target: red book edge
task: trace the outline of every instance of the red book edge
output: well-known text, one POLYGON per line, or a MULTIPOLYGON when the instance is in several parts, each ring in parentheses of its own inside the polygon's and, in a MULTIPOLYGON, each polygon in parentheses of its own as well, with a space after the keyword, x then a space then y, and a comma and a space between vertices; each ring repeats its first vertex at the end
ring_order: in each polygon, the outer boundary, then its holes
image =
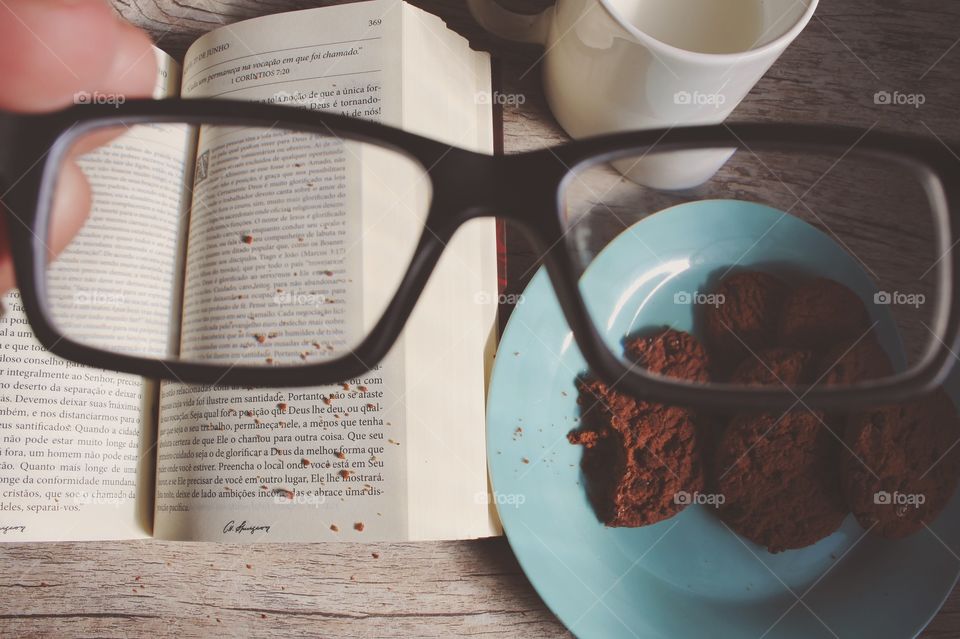
MULTIPOLYGON (((500 219, 496 219, 496 239, 498 282, 498 293, 503 294, 506 289, 508 281, 507 276, 507 245, 506 224, 500 219)), ((493 135, 494 155, 504 155, 504 148, 503 105, 497 100, 492 99, 493 135)), ((498 59, 491 57, 491 74, 493 95, 498 95, 500 87, 500 64, 498 59)))

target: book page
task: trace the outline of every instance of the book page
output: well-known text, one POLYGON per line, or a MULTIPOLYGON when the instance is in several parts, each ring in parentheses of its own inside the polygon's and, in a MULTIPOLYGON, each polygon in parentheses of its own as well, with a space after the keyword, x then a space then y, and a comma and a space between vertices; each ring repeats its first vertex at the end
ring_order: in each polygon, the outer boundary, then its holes
MULTIPOLYGON (((46 541, 137 538, 151 534, 156 386, 136 377, 83 367, 53 356, 36 342, 24 315, 17 290, 4 298, 7 311, 0 321, 0 368, 0 541, 46 541)), ((94 194, 88 222, 46 272, 51 291, 73 291, 72 300, 53 300, 55 307, 72 311, 55 319, 63 332, 109 347, 163 354, 175 332, 173 306, 177 304, 179 282, 171 266, 176 263, 184 209, 183 186, 192 137, 185 127, 139 127, 78 159, 94 194), (128 317, 113 303, 119 297, 148 301, 142 313, 128 317), (110 242, 114 256, 124 256, 106 266, 97 259, 104 242, 110 242), (137 184, 138 207, 127 206, 128 187, 137 184), (148 246, 155 263, 141 259, 148 246), (153 268, 155 264, 168 264, 168 272, 153 268)), ((169 56, 156 50, 160 72, 154 97, 176 95, 180 69, 169 56)))
MULTIPOLYGON (((485 435, 486 384, 496 348, 495 330, 498 301, 495 220, 477 218, 460 228, 448 246, 404 334, 407 351, 406 398, 409 407, 407 462, 409 537, 414 540, 475 538, 501 534, 493 501, 488 490, 485 435)), ((464 38, 446 28, 441 18, 407 5, 403 15, 403 129, 463 148, 487 154, 493 153, 493 126, 490 55, 472 50, 464 38)))
MULTIPOLYGON (((164 385, 161 401, 156 535, 176 539, 244 541, 390 540, 476 537, 497 533, 487 496, 484 445, 485 373, 492 354, 497 295, 493 220, 469 223, 450 243, 398 344, 371 373, 334 387, 263 392, 164 385)), ((352 345, 380 318, 377 301, 391 295, 408 262, 389 263, 394 247, 418 241, 429 186, 421 167, 412 168, 384 150, 333 139, 321 143, 282 133, 222 128, 202 130, 191 227, 184 304, 182 353, 195 358, 275 364, 321 357, 330 344, 352 345), (315 265, 333 259, 333 267, 317 272, 315 265), (311 344, 308 335, 334 325, 311 344)), ((187 54, 183 84, 184 97, 222 97, 329 110, 399 126, 454 144, 487 152, 493 148, 489 103, 477 103, 478 86, 489 92, 489 56, 473 52, 438 19, 395 0, 381 0, 258 18, 218 30, 198 40, 187 54), (420 47, 403 39, 430 36, 410 26, 419 21, 437 33, 420 47)))
MULTIPOLYGON (((384 284, 366 274, 377 254, 375 237, 396 239, 411 230, 383 215, 396 207, 377 205, 385 192, 365 177, 383 151, 338 140, 271 130, 229 127, 203 127, 198 145, 198 170, 188 244, 180 355, 187 359, 268 364, 303 363, 356 343, 378 317, 367 302, 384 284)), ((261 391, 162 385, 157 478, 156 535, 162 538, 233 541, 389 540, 407 538, 404 376, 404 352, 401 345, 368 374, 333 387, 261 391)), ((392 1, 353 4, 255 19, 212 32, 198 40, 187 53, 183 84, 184 97, 217 97, 299 105, 383 121, 399 120, 399 32, 399 3, 392 1)), ((408 198, 424 197, 413 188, 408 198)))

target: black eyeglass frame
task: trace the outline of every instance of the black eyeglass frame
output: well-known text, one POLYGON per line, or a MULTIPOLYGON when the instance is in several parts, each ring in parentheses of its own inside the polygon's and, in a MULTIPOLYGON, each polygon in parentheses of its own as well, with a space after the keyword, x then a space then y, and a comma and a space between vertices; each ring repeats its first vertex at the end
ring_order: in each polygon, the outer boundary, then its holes
POLYGON ((39 343, 54 354, 81 364, 153 378, 228 386, 293 387, 331 384, 362 375, 383 358, 399 336, 443 250, 459 227, 473 218, 495 216, 515 224, 542 254, 550 281, 579 348, 593 372, 622 391, 657 401, 722 409, 783 409, 801 403, 816 408, 852 408, 905 400, 933 390, 944 382, 960 349, 960 307, 952 288, 960 278, 960 255, 951 249, 960 239, 960 163, 940 141, 848 127, 790 124, 737 124, 627 132, 574 141, 542 150, 503 156, 481 155, 378 123, 292 107, 232 100, 130 100, 119 105, 85 104, 46 114, 0 114, 0 182, 7 230, 23 307, 39 343), (72 143, 85 133, 104 127, 164 122, 259 127, 274 127, 370 143, 406 154, 428 169, 433 191, 424 233, 397 290, 377 324, 353 351, 326 362, 299 366, 254 367, 150 359, 106 351, 76 342, 58 331, 46 306, 45 271, 50 211, 58 169, 72 143), (937 267, 940 286, 934 324, 939 329, 938 342, 916 366, 893 377, 842 388, 808 387, 747 389, 725 384, 697 385, 654 375, 626 364, 611 352, 591 320, 577 285, 581 272, 565 246, 562 197, 565 183, 577 170, 621 157, 642 155, 655 147, 658 152, 696 148, 862 153, 888 158, 917 174, 926 189, 939 232, 941 260, 937 267))

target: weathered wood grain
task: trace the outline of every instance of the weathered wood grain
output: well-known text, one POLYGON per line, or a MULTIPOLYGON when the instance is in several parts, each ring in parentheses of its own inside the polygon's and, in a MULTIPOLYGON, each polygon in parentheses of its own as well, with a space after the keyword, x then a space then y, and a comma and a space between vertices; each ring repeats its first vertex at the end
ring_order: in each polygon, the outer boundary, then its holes
MULTIPOLYGON (((242 546, 153 542, 0 545, 0 636, 268 636, 412 637, 489 636, 553 637, 569 635, 529 586, 504 539, 480 541, 409 544, 330 544, 242 546)), ((946 0, 835 0, 823 2, 814 21, 738 109, 732 119, 791 120, 853 124, 960 139, 957 106, 960 71, 960 4, 946 0), (880 90, 925 94, 927 101, 920 109, 874 105, 873 94, 880 90)), ((507 153, 542 147, 565 139, 552 118, 540 92, 537 47, 501 42, 479 31, 461 2, 417 0, 416 4, 441 15, 477 47, 492 50, 500 60, 501 92, 524 94, 524 105, 505 108, 504 145, 507 153)), ((160 46, 179 58, 195 36, 215 27, 253 16, 326 4, 304 0, 112 0, 120 16, 150 31, 160 46)), ((520 291, 534 271, 537 254, 515 235, 511 237, 511 291, 520 291)), ((954 593, 923 636, 933 638, 960 637, 960 594, 954 593)), ((532 9, 548 4, 541 0, 504 3, 532 9)), ((960 561, 945 551, 944 562, 960 561)))

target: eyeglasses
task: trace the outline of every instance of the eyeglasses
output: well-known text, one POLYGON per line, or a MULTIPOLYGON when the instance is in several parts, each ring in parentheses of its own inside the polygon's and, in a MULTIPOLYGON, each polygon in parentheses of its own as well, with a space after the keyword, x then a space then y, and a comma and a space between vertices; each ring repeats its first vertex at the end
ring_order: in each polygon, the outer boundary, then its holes
POLYGON ((485 156, 368 121, 286 107, 215 100, 168 100, 86 105, 41 115, 0 114, 0 129, 7 141, 0 160, 7 225, 23 309, 40 344, 56 355, 85 365, 187 383, 276 387, 332 384, 364 374, 394 345, 446 246, 460 227, 474 218, 497 216, 515 225, 536 246, 577 345, 594 374, 625 392, 658 401, 723 408, 852 407, 907 399, 941 384, 954 363, 960 323, 953 288, 960 262, 955 252, 960 176, 956 159, 939 142, 857 129, 801 125, 743 124, 622 133, 509 156, 485 156), (60 187, 83 174, 91 186, 94 214, 71 247, 57 257, 50 250, 71 206, 57 199, 60 187), (181 198, 159 194, 158 185, 180 181, 171 157, 190 147, 196 168, 181 198), (691 176, 685 190, 655 188, 679 166, 691 176), (142 179, 131 181, 92 157, 99 154, 134 170, 142 179), (133 140, 148 140, 154 150, 146 153, 133 140))

